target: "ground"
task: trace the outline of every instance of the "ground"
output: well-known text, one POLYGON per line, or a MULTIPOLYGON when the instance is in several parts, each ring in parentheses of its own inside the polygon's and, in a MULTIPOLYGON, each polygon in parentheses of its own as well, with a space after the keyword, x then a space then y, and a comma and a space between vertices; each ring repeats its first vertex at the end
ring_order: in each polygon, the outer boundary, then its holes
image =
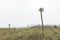
MULTIPOLYGON (((35 27, 27 28, 9 28, 11 29, 7 28, 0 28, 0 40, 41 40, 42 38, 42 28, 39 26, 40 27, 36 26, 35 27)), ((48 26, 50 27, 47 26, 47 28, 45 25, 44 30, 44 40, 60 40, 60 27, 55 27, 57 28, 52 27, 48 26)))

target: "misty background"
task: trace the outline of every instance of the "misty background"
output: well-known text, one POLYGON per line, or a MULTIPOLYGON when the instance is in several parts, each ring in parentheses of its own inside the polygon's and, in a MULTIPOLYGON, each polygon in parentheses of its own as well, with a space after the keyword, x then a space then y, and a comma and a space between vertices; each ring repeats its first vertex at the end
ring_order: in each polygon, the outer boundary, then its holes
POLYGON ((35 25, 40 24, 41 26, 41 22, 40 15, 39 8, 42 7, 44 8, 43 17, 44 25, 60 25, 60 0, 0 0, 0 27, 8 27, 8 24, 11 24, 11 27, 15 27, 13 26, 18 27, 26 27, 28 25, 35 25))

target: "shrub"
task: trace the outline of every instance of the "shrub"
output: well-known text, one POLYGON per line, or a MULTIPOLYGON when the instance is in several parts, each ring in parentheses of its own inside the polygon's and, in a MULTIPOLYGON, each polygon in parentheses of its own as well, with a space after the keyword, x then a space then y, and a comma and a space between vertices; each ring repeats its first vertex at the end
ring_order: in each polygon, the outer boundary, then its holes
POLYGON ((56 24, 55 26, 54 24, 54 28, 57 28, 56 24))

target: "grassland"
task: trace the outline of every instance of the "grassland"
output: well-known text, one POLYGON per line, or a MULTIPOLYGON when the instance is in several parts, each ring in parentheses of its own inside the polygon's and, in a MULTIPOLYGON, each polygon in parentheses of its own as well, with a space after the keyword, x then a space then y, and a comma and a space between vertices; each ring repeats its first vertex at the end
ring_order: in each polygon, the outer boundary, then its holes
MULTIPOLYGON (((34 26, 30 28, 10 28, 12 29, 4 28, 0 28, 0 40, 41 40, 42 36, 42 30, 40 29, 43 29, 39 26, 34 26)), ((53 27, 46 27, 45 25, 44 30, 44 40, 60 40, 60 27, 55 28, 53 27)))

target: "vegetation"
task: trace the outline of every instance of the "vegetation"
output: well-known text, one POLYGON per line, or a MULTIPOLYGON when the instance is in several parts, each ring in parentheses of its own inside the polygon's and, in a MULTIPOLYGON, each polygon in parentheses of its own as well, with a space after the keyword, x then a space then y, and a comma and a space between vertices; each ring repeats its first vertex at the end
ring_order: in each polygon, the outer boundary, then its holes
MULTIPOLYGON (((4 28, 0 28, 0 40, 41 40, 42 39, 42 35, 41 26, 32 26, 34 27, 26 28, 10 28, 12 29, 4 28)), ((47 26, 49 27, 45 26, 44 27, 44 40, 60 40, 60 27, 55 28, 53 27, 47 26)))

